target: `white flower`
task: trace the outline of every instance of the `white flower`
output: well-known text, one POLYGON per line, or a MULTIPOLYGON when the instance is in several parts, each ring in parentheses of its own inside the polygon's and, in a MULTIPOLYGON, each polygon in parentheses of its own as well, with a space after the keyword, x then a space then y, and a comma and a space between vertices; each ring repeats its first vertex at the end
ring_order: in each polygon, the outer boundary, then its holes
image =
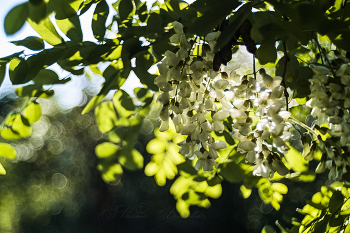
POLYGON ((183 34, 184 33, 183 30, 183 25, 180 23, 176 21, 175 21, 172 23, 175 31, 175 33, 179 34, 183 34))
POLYGON ((254 143, 250 141, 242 141, 244 142, 240 142, 238 145, 238 149, 240 149, 246 151, 250 151, 254 150, 254 149, 257 145, 254 143))

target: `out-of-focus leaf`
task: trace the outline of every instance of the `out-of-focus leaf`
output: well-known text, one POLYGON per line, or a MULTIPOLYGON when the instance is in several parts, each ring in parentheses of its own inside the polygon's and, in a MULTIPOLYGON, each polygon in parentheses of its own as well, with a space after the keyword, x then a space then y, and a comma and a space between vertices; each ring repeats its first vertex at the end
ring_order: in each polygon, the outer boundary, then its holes
POLYGON ((100 41, 102 41, 104 37, 106 29, 106 22, 109 12, 109 8, 107 3, 105 0, 101 0, 97 5, 94 12, 93 16, 92 25, 93 34, 96 39, 100 41))
POLYGON ((25 117, 20 114, 16 114, 7 118, 5 122, 5 126, 1 131, 1 136, 6 139, 11 140, 17 139, 20 138, 26 138, 30 136, 32 131, 32 129, 29 125, 28 121, 25 117))
POLYGON ((27 106, 23 111, 23 115, 24 115, 27 120, 28 118, 29 123, 32 124, 38 121, 42 115, 42 109, 40 104, 36 102, 30 102, 27 106))
POLYGON ((120 164, 124 167, 130 170, 134 170, 141 169, 143 166, 143 157, 138 151, 134 149, 130 150, 129 148, 122 148, 122 149, 118 151, 118 159, 120 164))
POLYGON ((44 49, 44 43, 42 39, 38 37, 33 36, 29 36, 22 40, 16 41, 12 41, 10 42, 18 46, 25 46, 25 47, 35 51, 44 49))
POLYGON ((1 157, 5 157, 9 159, 13 159, 16 158, 16 151, 13 146, 9 145, 11 144, 4 143, 0 143, 0 155, 1 157))
POLYGON ((53 90, 47 90, 45 91, 41 85, 36 84, 32 84, 22 87, 16 88, 15 91, 18 96, 23 97, 33 97, 48 98, 52 96, 53 96, 54 92, 53 90))
POLYGON ((332 214, 334 214, 341 209, 339 208, 343 205, 344 201, 344 197, 340 190, 339 192, 338 190, 336 191, 334 191, 332 197, 330 198, 329 205, 329 212, 332 214))
POLYGON ((48 43, 52 45, 62 44, 63 40, 56 30, 49 17, 46 17, 46 18, 42 20, 38 23, 36 23, 33 21, 29 19, 28 18, 28 22, 31 26, 41 37, 44 40, 48 43))
POLYGON ((95 152, 97 156, 97 157, 102 158, 109 158, 117 153, 117 152, 119 148, 116 144, 108 142, 105 142, 100 144, 95 148, 95 152))
POLYGON ((219 50, 227 44, 232 38, 238 29, 245 20, 251 14, 252 4, 251 2, 247 2, 247 3, 240 7, 230 19, 229 25, 228 25, 219 37, 215 46, 215 48, 214 52, 218 51, 219 50))
POLYGON ((82 112, 82 114, 84 114, 88 112, 95 107, 104 99, 105 95, 97 95, 93 97, 85 107, 82 112))
POLYGON ((0 164, 0 175, 6 175, 6 171, 1 163, 0 164))
POLYGON ((276 233, 276 232, 273 227, 269 226, 270 225, 265 225, 261 232, 262 233, 276 233))
POLYGON ((76 14, 76 13, 79 9, 83 0, 50 0, 48 3, 48 11, 50 12, 54 12, 55 14, 55 18, 59 20, 69 18, 76 14))
POLYGON ((114 94, 113 99, 113 103, 119 114, 123 117, 128 117, 132 114, 134 113, 135 107, 131 98, 124 90, 119 90, 114 94))
POLYGON ((281 183, 273 183, 271 186, 272 190, 278 192, 282 194, 286 194, 288 191, 288 187, 285 185, 281 183))
POLYGON ((115 110, 114 111, 113 103, 111 102, 105 102, 96 107, 95 110, 95 114, 97 123, 101 132, 104 133, 108 132, 113 129, 116 125, 118 121, 115 110))
POLYGON ((284 155, 287 161, 290 165, 292 169, 296 172, 304 172, 308 170, 308 162, 304 160, 302 154, 292 147, 290 147, 290 150, 284 155))
POLYGON ((15 33, 21 29, 29 15, 28 3, 26 2, 16 6, 9 11, 6 16, 4 22, 4 28, 7 35, 11 35, 15 33))
POLYGON ((28 2, 29 12, 29 17, 33 22, 38 23, 42 20, 47 17, 48 12, 47 9, 47 5, 46 1, 42 1, 39 3, 37 3, 35 4, 30 1, 28 2))
POLYGON ((147 21, 147 25, 146 27, 149 32, 154 33, 158 33, 162 31, 162 18, 159 14, 153 13, 149 16, 149 17, 147 21))
POLYGON ((106 162, 104 163, 100 163, 98 166, 98 170, 100 170, 102 174, 102 178, 106 183, 110 183, 115 181, 121 178, 123 171, 122 166, 118 163, 111 164, 110 162, 106 162))
POLYGON ((219 165, 219 174, 221 174, 224 179, 232 183, 236 183, 241 181, 242 180, 244 176, 244 172, 241 167, 234 162, 227 162, 229 163, 224 163, 219 165))

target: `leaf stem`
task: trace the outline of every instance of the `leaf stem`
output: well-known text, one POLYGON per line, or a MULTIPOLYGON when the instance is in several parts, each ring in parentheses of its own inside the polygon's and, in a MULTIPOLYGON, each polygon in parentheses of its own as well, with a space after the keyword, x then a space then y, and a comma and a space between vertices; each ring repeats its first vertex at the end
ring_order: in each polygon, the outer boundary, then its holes
POLYGON ((310 132, 317 138, 318 136, 318 134, 311 128, 305 124, 296 119, 292 117, 289 117, 289 120, 299 125, 310 132))
POLYGON ((289 93, 288 93, 285 81, 285 78, 287 69, 287 65, 290 60, 290 58, 288 56, 286 49, 286 43, 283 41, 282 41, 284 57, 285 58, 284 63, 283 69, 282 72, 282 84, 284 87, 284 93, 286 100, 286 109, 288 112, 288 103, 289 93))

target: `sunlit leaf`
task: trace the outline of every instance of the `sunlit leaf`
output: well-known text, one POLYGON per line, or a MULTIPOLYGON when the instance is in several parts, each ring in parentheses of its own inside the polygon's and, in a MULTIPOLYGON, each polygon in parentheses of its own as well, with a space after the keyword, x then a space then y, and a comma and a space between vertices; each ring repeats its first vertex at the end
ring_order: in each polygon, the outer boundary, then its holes
POLYGON ((143 166, 143 157, 137 150, 133 149, 131 150, 127 148, 124 148, 118 151, 118 159, 120 164, 126 168, 130 170, 134 170, 141 169, 143 166))
POLYGON ((128 117, 132 114, 134 113, 135 107, 131 98, 128 93, 127 93, 123 90, 119 90, 114 94, 113 99, 113 103, 119 114, 123 117, 128 117))
POLYGON ((110 183, 115 181, 121 178, 122 174, 123 174, 123 170, 121 165, 117 163, 112 164, 108 163, 102 163, 98 165, 98 169, 102 172, 102 178, 106 183, 110 183))
POLYGON ((156 154, 164 152, 165 148, 165 142, 157 138, 156 138, 154 139, 153 139, 147 144, 146 149, 148 153, 152 154, 156 154))
POLYGON ((56 18, 56 23, 59 29, 72 41, 80 42, 83 38, 80 22, 78 15, 74 15, 68 18, 59 20, 57 19, 56 18))
POLYGON ((101 132, 104 133, 108 132, 114 128, 115 127, 118 120, 112 102, 105 102, 96 107, 95 110, 95 114, 97 123, 101 132))
POLYGON ((5 157, 9 159, 13 159, 16 158, 16 154, 17 154, 15 149, 14 148, 14 147, 9 144, 5 143, 0 143, 0 155, 1 157, 5 157))
POLYGON ((28 71, 28 64, 26 60, 22 58, 15 58, 11 60, 9 68, 9 73, 12 84, 22 84, 24 81, 28 71))
POLYGON ((97 156, 97 157, 102 158, 107 158, 113 156, 111 155, 115 155, 119 148, 116 144, 111 143, 107 142, 105 142, 100 144, 95 148, 95 152, 97 156))
POLYGON ((296 172, 303 172, 308 170, 308 162, 304 160, 302 154, 292 147, 290 147, 290 150, 284 155, 287 161, 290 165, 292 169, 296 172))
POLYGON ((242 194, 243 198, 247 199, 251 194, 252 192, 252 190, 247 188, 243 185, 241 185, 240 188, 240 190, 242 194))
POLYGON ((40 118, 42 114, 42 109, 40 104, 36 102, 30 102, 27 106, 23 111, 23 115, 28 119, 29 123, 32 124, 38 121, 40 118))
POLYGON ((214 186, 210 186, 206 189, 205 194, 210 197, 216 199, 220 197, 222 193, 222 188, 221 184, 218 184, 214 186))
POLYGON ((0 175, 6 175, 6 171, 1 163, 0 164, 0 175))
POLYGON ((84 114, 88 112, 98 105, 103 99, 104 99, 105 95, 97 95, 93 97, 85 107, 82 112, 82 114, 84 114))
POLYGON ((6 16, 4 22, 4 28, 7 35, 11 35, 15 33, 21 29, 24 24, 26 20, 29 15, 28 3, 27 2, 16 6, 9 11, 6 16))
POLYGON ((282 194, 286 194, 288 191, 288 187, 285 185, 281 183, 273 183, 271 186, 272 190, 273 190, 282 194))
POLYGON ((38 23, 36 23, 33 21, 29 19, 28 18, 28 22, 33 29, 40 35, 43 40, 52 45, 62 44, 63 40, 56 30, 49 17, 46 17, 46 18, 38 23))

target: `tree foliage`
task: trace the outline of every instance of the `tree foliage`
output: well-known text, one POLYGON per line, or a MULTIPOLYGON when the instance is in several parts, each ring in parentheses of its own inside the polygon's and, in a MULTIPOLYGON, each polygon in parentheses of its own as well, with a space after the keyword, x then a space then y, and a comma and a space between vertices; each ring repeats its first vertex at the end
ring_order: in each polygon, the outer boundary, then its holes
MULTIPOLYGON (((170 190, 177 202, 176 207, 182 217, 189 217, 191 205, 209 208, 211 199, 220 197, 222 190, 221 182, 240 183, 243 197, 248 199, 252 189, 256 188, 262 201, 278 210, 288 188, 281 182, 285 179, 312 183, 317 174, 329 170, 329 180, 338 181, 327 187, 323 187, 300 212, 306 216, 302 221, 292 221, 294 228, 285 229, 278 223, 283 232, 334 232, 347 231, 350 172, 349 167, 350 104, 349 5, 346 1, 279 1, 197 0, 191 4, 178 0, 155 1, 150 9, 141 0, 118 0, 110 7, 105 0, 46 0, 26 2, 13 8, 6 16, 4 27, 8 36, 16 33, 27 21, 39 36, 30 36, 12 43, 37 52, 28 56, 21 52, 0 59, 0 84, 8 70, 12 85, 25 84, 15 90, 17 95, 26 99, 21 110, 10 113, 2 123, 0 133, 2 139, 15 140, 30 137, 33 123, 39 120, 42 113, 37 99, 51 97, 54 93, 46 85, 59 85, 70 81, 71 77, 61 78, 49 67, 55 63, 75 77, 90 72, 104 77, 103 86, 84 108, 82 115, 94 109, 100 131, 108 135, 109 141, 98 145, 95 152, 99 159, 98 168, 105 182, 110 183, 120 179, 124 170, 136 170, 145 167, 145 175, 154 177, 158 185, 165 185, 168 179, 176 179, 170 190), (134 147, 141 132, 151 132, 155 126, 154 137, 145 148, 152 156, 151 161, 144 166, 144 155, 134 147), (91 28, 96 41, 84 41, 79 16, 94 7, 91 28), (134 89, 135 97, 124 91, 123 85, 133 71, 145 87, 134 89), (158 72, 153 74, 148 71, 154 65, 158 65, 158 72), (114 92, 113 100, 104 99, 110 91, 114 92), (243 62, 241 52, 250 57, 249 62, 243 62), (112 23, 105 25, 108 15, 113 15, 112 23), (318 160, 316 170, 308 167, 318 160), (61 37, 58 30, 67 36, 67 40, 61 37)), ((0 143, 0 155, 12 159, 16 153, 10 144, 0 143)), ((263 231, 270 232, 271 228, 265 227, 263 231)), ((1 175, 6 172, 0 165, 1 175)))

